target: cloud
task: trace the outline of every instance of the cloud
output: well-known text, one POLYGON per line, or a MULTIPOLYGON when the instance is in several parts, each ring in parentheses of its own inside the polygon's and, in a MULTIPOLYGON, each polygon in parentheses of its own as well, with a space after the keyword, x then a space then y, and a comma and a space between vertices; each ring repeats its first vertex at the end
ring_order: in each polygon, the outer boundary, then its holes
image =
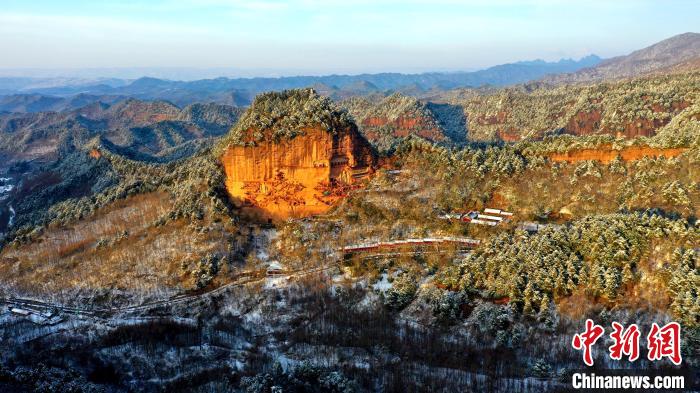
POLYGON ((57 15, 22 13, 12 13, 0 12, 0 29, 10 36, 25 31, 31 31, 37 34, 44 33, 50 35, 66 33, 94 33, 99 32, 113 34, 122 34, 126 33, 130 35, 139 34, 145 35, 150 34, 166 35, 171 34, 199 34, 208 33, 207 29, 197 26, 190 26, 178 23, 168 23, 148 21, 139 21, 131 19, 116 17, 93 16, 57 15))

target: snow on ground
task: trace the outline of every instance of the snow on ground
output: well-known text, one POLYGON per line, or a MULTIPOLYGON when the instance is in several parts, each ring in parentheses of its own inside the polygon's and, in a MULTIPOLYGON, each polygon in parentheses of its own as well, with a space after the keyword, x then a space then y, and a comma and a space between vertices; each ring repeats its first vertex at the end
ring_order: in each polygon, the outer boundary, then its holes
POLYGON ((419 282, 419 288, 424 289, 429 288, 433 286, 433 282, 434 276, 428 276, 424 278, 419 282))
POLYGON ((265 281, 264 288, 267 289, 279 288, 286 287, 288 284, 288 277, 284 276, 281 276, 277 277, 268 277, 265 281))
POLYGON ((251 311, 244 314, 243 315, 243 319, 246 323, 253 324, 262 324, 263 319, 261 313, 259 309, 256 309, 251 311))
POLYGON ((72 320, 66 320, 54 325, 38 325, 26 320, 25 329, 23 329, 21 334, 16 335, 9 337, 9 341, 19 344, 34 340, 64 331, 73 331, 81 327, 94 327, 95 325, 89 322, 74 319, 72 320))
POLYGON ((386 273, 382 273, 381 278, 378 282, 373 285, 373 289, 376 291, 385 292, 392 288, 392 283, 388 281, 388 276, 386 273))
POLYGON ((343 274, 337 274, 333 276, 332 277, 332 282, 337 283, 339 283, 343 282, 347 280, 346 276, 343 274))
POLYGON ((287 357, 285 354, 281 353, 277 353, 275 357, 275 360, 280 363, 281 366, 283 370, 287 371, 293 369, 302 363, 303 362, 287 357))
POLYGON ((8 228, 13 226, 16 213, 13 207, 10 204, 9 209, 10 214, 7 225, 8 228))
POLYGON ((228 362, 229 365, 235 370, 241 371, 244 369, 245 365, 241 360, 235 359, 231 360, 231 358, 228 362))
POLYGON ((353 306, 356 310, 361 311, 374 310, 381 306, 382 303, 380 297, 375 293, 371 291, 367 291, 361 301, 357 303, 353 306))
MULTIPOLYGON (((115 318, 108 321, 109 326, 115 327, 120 326, 134 326, 139 325, 153 321, 154 317, 143 317, 138 316, 134 317, 120 318, 115 318)), ((154 319, 157 319, 160 321, 166 320, 182 325, 197 326, 197 320, 194 318, 172 316, 165 318, 160 317, 154 319)))
POLYGON ((255 239, 255 249, 256 257, 261 261, 267 261, 269 258, 268 248, 273 241, 277 238, 278 234, 276 229, 267 229, 262 231, 261 235, 255 239))
POLYGON ((13 178, 6 178, 2 177, 1 179, 0 177, 0 194, 2 194, 10 192, 14 187, 15 186, 11 183, 12 179, 13 178))
MULTIPOLYGON (((14 185, 10 183, 9 182, 13 179, 9 178, 0 178, 0 200, 5 200, 10 197, 10 192, 14 189, 14 185)), ((12 216, 13 218, 14 216, 14 211, 11 206, 10 208, 12 216)), ((8 226, 12 226, 12 218, 10 218, 10 222, 8 226)))
POLYGON ((297 343, 291 346, 285 354, 278 356, 283 357, 288 361, 299 362, 293 359, 300 359, 311 363, 324 365, 329 364, 348 364, 358 368, 369 369, 374 362, 373 355, 364 348, 354 347, 337 347, 320 344, 297 343))
POLYGON ((275 260, 273 261, 271 261, 268 266, 268 269, 280 270, 284 270, 285 268, 286 267, 279 262, 280 261, 275 260))

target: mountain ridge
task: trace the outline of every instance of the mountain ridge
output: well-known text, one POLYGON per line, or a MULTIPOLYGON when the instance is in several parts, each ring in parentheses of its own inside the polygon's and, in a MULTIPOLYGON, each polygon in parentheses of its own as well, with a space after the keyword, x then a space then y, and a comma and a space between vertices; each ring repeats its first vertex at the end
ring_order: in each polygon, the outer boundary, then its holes
POLYGON ((700 33, 688 32, 671 37, 655 43, 644 48, 636 50, 628 54, 607 59, 592 67, 584 68, 576 72, 550 76, 543 78, 546 82, 555 83, 586 82, 639 76, 666 69, 671 69, 676 65, 700 58, 700 33))
POLYGON ((192 140, 221 136, 235 123, 242 112, 239 108, 220 104, 194 104, 180 108, 166 101, 144 101, 130 98, 110 104, 98 101, 74 110, 58 112, 16 113, 0 113, 0 153, 6 160, 51 159, 60 151, 66 147, 69 151, 96 136, 102 136, 114 144, 141 154, 154 155, 192 140))
POLYGON ((222 103, 250 104, 256 95, 263 92, 308 87, 319 83, 340 90, 339 96, 343 97, 358 92, 364 94, 368 92, 394 90, 413 85, 426 90, 438 86, 444 89, 461 87, 491 85, 503 86, 521 83, 540 78, 552 73, 570 72, 597 64, 601 59, 593 54, 579 60, 564 59, 554 62, 534 61, 503 64, 472 72, 430 72, 417 74, 387 73, 347 75, 303 76, 244 78, 219 78, 190 81, 175 81, 150 77, 138 78, 125 85, 111 84, 65 86, 23 89, 13 78, 0 78, 0 92, 50 95, 62 97, 83 93, 97 95, 123 95, 141 99, 156 100, 167 99, 180 106, 199 101, 216 101, 222 103))

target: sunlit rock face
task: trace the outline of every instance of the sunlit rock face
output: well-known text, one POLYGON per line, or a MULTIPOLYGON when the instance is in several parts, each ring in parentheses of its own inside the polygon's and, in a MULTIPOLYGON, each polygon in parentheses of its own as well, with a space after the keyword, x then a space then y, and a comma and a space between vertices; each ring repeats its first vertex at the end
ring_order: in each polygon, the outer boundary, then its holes
POLYGON ((624 161, 632 161, 644 158, 656 158, 660 157, 671 158, 676 157, 686 151, 686 148, 655 148, 647 146, 632 146, 626 147, 620 150, 616 150, 609 146, 602 146, 597 148, 573 150, 562 153, 554 153, 549 156, 549 159, 555 162, 599 161, 606 164, 611 162, 616 159, 620 159, 624 161))
MULTIPOLYGON (((353 123, 326 119, 316 124, 308 124, 284 136, 274 127, 261 129, 253 127, 238 132, 237 140, 242 142, 228 144, 220 157, 225 171, 227 189, 235 205, 264 218, 283 219, 291 217, 301 217, 324 213, 352 189, 356 187, 373 172, 375 157, 369 144, 360 134, 353 123)), ((278 119, 274 122, 280 125, 283 121, 278 119)))

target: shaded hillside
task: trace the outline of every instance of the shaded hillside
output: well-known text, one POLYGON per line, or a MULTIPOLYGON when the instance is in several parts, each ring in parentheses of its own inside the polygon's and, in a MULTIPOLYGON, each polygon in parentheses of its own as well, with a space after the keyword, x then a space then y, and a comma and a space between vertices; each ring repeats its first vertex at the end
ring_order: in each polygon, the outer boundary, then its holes
POLYGON ((653 74, 660 74, 683 73, 695 71, 700 70, 700 55, 698 56, 674 65, 654 71, 653 74))
MULTIPOLYGON (((130 160, 115 152, 107 144, 93 143, 85 148, 65 156, 58 162, 42 166, 21 180, 0 206, 12 205, 16 214, 12 227, 3 226, 3 269, 21 265, 31 267, 12 279, 14 288, 31 291, 30 282, 41 276, 52 279, 41 279, 57 291, 79 292, 104 291, 104 285, 118 287, 131 294, 161 293, 170 292, 180 285, 192 288, 206 286, 213 278, 196 269, 198 261, 207 257, 208 263, 217 263, 217 272, 228 272, 233 267, 224 263, 229 252, 227 234, 235 230, 233 213, 224 186, 223 171, 207 151, 174 163, 158 164, 130 160), (137 277, 144 278, 144 268, 150 277, 144 281, 137 277), (6 241, 11 241, 13 246, 7 247, 6 241)), ((119 293, 106 291, 105 296, 119 298, 119 293)))
POLYGON ((466 142, 468 138, 467 129, 467 119, 464 110, 461 106, 444 103, 427 102, 426 107, 433 115, 447 139, 456 145, 460 145, 466 142))
POLYGON ((6 220, 0 221, 0 232, 4 233, 28 225, 32 227, 47 220, 47 210, 55 204, 74 198, 88 197, 118 183, 118 178, 112 168, 106 160, 100 160, 90 156, 85 152, 73 152, 63 156, 61 160, 51 163, 24 168, 20 167, 10 168, 6 175, 17 180, 12 190, 0 203, 0 210, 4 215, 11 205, 15 213, 11 228, 6 220))
POLYGON ((176 106, 168 102, 162 101, 142 101, 130 98, 126 100, 118 102, 113 105, 109 105, 105 106, 98 103, 77 110, 76 114, 92 120, 103 122, 105 129, 140 127, 166 120, 175 120, 180 113, 180 109, 176 106))
POLYGON ((397 93, 387 97, 377 98, 353 98, 340 102, 356 120, 362 132, 368 140, 377 146, 380 150, 387 151, 395 147, 400 140, 411 135, 418 136, 429 141, 447 144, 458 144, 466 141, 466 130, 462 108, 444 104, 425 103, 414 98, 397 93))
POLYGON ((341 100, 359 96, 367 96, 373 94, 380 94, 381 90, 375 85, 369 82, 363 80, 359 80, 355 82, 340 88, 336 86, 322 83, 316 83, 311 86, 318 94, 329 97, 335 100, 341 100))
POLYGON ((222 133, 226 132, 238 119, 244 111, 243 108, 213 103, 197 103, 186 106, 180 113, 176 120, 192 123, 206 129, 219 131, 222 133))
POLYGON ((473 91, 453 91, 443 95, 442 99, 449 103, 462 106, 467 114, 470 139, 478 141, 515 141, 525 139, 537 139, 547 135, 565 133, 579 136, 586 135, 609 135, 631 138, 641 136, 653 136, 679 115, 687 116, 686 111, 692 111, 692 107, 700 98, 700 73, 693 73, 652 76, 622 81, 601 83, 589 86, 575 85, 552 87, 533 85, 504 89, 484 94, 477 94, 473 91))
POLYGON ((133 99, 129 99, 110 104, 96 102, 73 111, 63 112, 14 113, 0 114, 0 153, 8 160, 54 159, 63 150, 68 151, 85 143, 98 134, 117 146, 148 154, 157 154, 166 149, 170 149, 188 141, 203 138, 214 137, 224 134, 237 120, 241 110, 229 106, 217 104, 195 104, 181 109, 167 102, 146 102, 133 99))
POLYGON ((554 76, 544 79, 550 82, 581 82, 639 76, 672 67, 700 57, 700 33, 684 33, 664 40, 645 48, 633 52, 628 55, 608 59, 591 68, 585 68, 574 73, 554 76))
POLYGON ((167 102, 142 102, 131 98, 111 105, 101 102, 96 102, 73 111, 61 112, 11 113, 0 114, 0 155, 4 161, 0 168, 3 179, 3 194, 0 200, 0 232, 16 229, 26 224, 41 222, 48 208, 61 201, 79 198, 88 198, 116 184, 119 180, 98 151, 92 151, 88 157, 87 146, 100 145, 123 158, 152 163, 166 163, 187 158, 213 145, 215 137, 222 135, 237 121, 240 110, 229 106, 216 104, 197 104, 181 109, 167 102))

